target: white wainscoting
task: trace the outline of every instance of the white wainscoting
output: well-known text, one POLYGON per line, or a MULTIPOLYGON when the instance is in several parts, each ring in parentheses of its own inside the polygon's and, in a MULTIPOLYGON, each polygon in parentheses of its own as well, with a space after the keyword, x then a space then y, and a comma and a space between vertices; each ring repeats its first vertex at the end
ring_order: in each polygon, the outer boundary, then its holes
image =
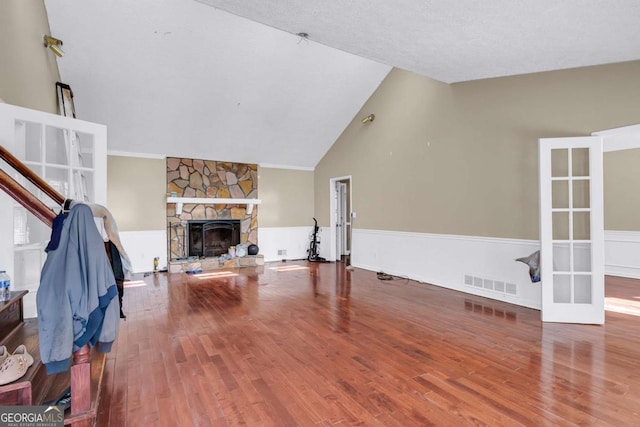
MULTIPOLYGON (((534 240, 507 239, 354 229, 353 234, 354 245, 351 262, 354 266, 373 271, 379 271, 445 287, 535 308, 540 308, 540 284, 532 284, 529 279, 527 265, 513 261, 515 258, 525 256, 539 249, 539 242, 534 240), (464 275, 515 284, 517 288, 516 296, 469 286, 464 283, 464 275)), ((261 227, 257 230, 260 253, 264 255, 266 262, 306 258, 313 227, 308 226, 295 227, 261 227), (278 250, 285 250, 287 255, 278 255, 278 250)), ((640 279, 640 232, 616 231, 605 231, 605 274, 640 279)), ((120 232, 120 237, 137 273, 152 271, 154 257, 160 257, 160 268, 166 267, 166 231, 161 230, 120 232)), ((329 240, 325 228, 321 228, 320 256, 327 257, 329 240)))
POLYGON ((133 269, 135 273, 140 273, 152 271, 154 266, 153 261, 155 257, 159 257, 159 270, 167 267, 167 235, 165 230, 149 230, 147 231, 125 231, 119 233, 123 246, 131 261, 133 269))
POLYGON ((280 261, 284 259, 290 260, 297 259, 306 259, 310 241, 310 236, 314 227, 306 226, 300 226, 298 227, 258 227, 258 239, 259 253, 263 255, 265 262, 280 261))
MULTIPOLYGON (((354 266, 373 271, 379 271, 461 291, 539 309, 541 302, 540 285, 530 283, 527 265, 513 261, 517 258, 525 256, 539 249, 539 240, 527 240, 492 238, 354 229, 353 234, 353 250, 351 262, 354 266), (486 290, 481 287, 465 285, 465 275, 492 281, 515 284, 517 290, 515 295, 486 290)), ((605 274, 640 279, 640 232, 620 231, 605 231, 605 274)))
POLYGON ((640 279, 640 232, 628 231, 605 231, 605 274, 616 276, 640 279))
POLYGON ((539 241, 447 235, 353 229, 353 248, 351 261, 354 266, 373 271, 382 271, 386 273, 469 293, 537 309, 541 307, 541 291, 539 283, 531 283, 527 265, 515 261, 515 258, 526 256, 539 249, 539 241), (499 283, 512 292, 500 292, 484 286, 465 284, 465 275, 490 284, 499 283))
MULTIPOLYGON (((306 226, 298 227, 258 227, 258 239, 259 253, 263 255, 266 262, 307 258, 307 252, 313 227, 306 226), (285 255, 278 255, 279 250, 287 251, 285 255)), ((161 269, 167 266, 167 254, 166 231, 162 230, 151 230, 149 231, 136 231, 120 232, 120 237, 125 249, 132 261, 134 272, 139 273, 153 271, 153 257, 160 257, 159 265, 161 269)))

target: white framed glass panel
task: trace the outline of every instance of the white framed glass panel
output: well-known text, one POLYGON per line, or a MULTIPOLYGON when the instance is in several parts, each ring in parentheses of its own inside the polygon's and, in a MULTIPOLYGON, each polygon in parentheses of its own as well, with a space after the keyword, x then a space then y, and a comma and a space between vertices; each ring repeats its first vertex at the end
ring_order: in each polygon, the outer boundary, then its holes
POLYGON ((590 229, 591 229, 590 214, 589 212, 573 212, 573 240, 590 240, 591 236, 590 229))
POLYGON ((553 212, 553 240, 569 240, 569 212, 553 212))
POLYGON ((569 171, 568 167, 569 163, 568 158, 568 149, 564 148, 559 149, 551 149, 551 177, 569 177, 569 171))
POLYGON ((570 243, 559 243, 557 242, 553 244, 553 270, 559 272, 571 272, 571 262, 570 243))
POLYGON ((553 303, 571 303, 571 276, 567 275, 554 274, 553 293, 553 303))
POLYGON ((579 147, 581 148, 573 148, 571 151, 572 177, 589 177, 589 148, 579 147))
POLYGON ((589 176, 589 148, 571 148, 571 176, 576 177, 585 177, 589 176))
POLYGON ((579 304, 592 304, 592 289, 591 276, 590 274, 582 275, 574 275, 574 303, 579 304))
POLYGON ((45 162, 48 164, 69 165, 68 150, 68 145, 66 141, 65 134, 69 131, 47 125, 45 128, 45 162))
POLYGON ((27 122, 23 122, 25 127, 25 134, 24 159, 28 162, 43 162, 42 149, 42 125, 38 123, 27 122))
POLYGON ((553 180, 552 183, 552 208, 557 209, 565 209, 569 208, 569 180, 553 180))
POLYGON ((592 269, 591 261, 592 257, 591 248, 592 246, 590 242, 579 242, 573 244, 573 272, 590 272, 592 269))
POLYGON ((93 135, 85 133, 77 132, 78 150, 78 161, 77 166, 85 168, 93 168, 95 163, 94 158, 95 154, 94 139, 93 135))
POLYGON ((47 166, 45 169, 44 179, 48 182, 50 186, 56 190, 59 193, 63 195, 70 195, 70 181, 69 172, 68 168, 56 167, 51 166, 47 166))
POLYGON ((577 209, 586 208, 590 207, 590 180, 572 180, 572 198, 573 202, 572 207, 577 209))
POLYGON ((71 197, 76 200, 83 201, 89 201, 94 200, 94 181, 93 177, 94 173, 92 171, 82 170, 73 170, 73 179, 74 189, 73 193, 71 197))

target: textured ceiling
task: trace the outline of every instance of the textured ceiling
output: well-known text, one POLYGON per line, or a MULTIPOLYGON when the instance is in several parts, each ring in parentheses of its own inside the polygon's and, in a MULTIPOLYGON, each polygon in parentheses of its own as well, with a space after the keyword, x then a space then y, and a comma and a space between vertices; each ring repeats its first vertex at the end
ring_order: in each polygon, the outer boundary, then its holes
POLYGON ((73 87, 78 117, 109 125, 109 150, 236 161, 306 168, 315 166, 394 65, 445 82, 453 82, 640 59, 640 2, 636 0, 484 0, 428 1, 422 0, 352 0, 348 1, 254 0, 135 0, 45 0, 53 36, 63 39, 66 55, 58 61, 62 79, 73 87), (295 35, 301 32, 309 33, 308 40, 295 35))
POLYGON ((633 60, 640 58, 640 0, 454 0, 396 0, 303 1, 299 0, 197 0, 215 7, 292 33, 307 32, 311 40, 367 58, 424 75, 448 83, 494 77, 633 60))

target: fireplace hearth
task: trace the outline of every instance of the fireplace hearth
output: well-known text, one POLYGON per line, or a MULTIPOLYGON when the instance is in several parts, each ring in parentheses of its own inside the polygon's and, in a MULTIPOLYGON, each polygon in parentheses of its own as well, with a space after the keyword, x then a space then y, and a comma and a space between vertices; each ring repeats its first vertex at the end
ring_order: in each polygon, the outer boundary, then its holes
POLYGON ((190 220, 187 224, 187 248, 189 257, 216 257, 228 253, 229 246, 235 246, 241 242, 240 224, 240 220, 224 219, 226 220, 190 220))

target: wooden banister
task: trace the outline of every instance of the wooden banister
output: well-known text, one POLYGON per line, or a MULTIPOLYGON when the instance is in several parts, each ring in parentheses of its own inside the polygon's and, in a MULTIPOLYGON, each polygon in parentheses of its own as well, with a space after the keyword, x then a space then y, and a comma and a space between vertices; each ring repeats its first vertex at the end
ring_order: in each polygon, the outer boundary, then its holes
MULTIPOLYGON (((86 414, 91 408, 91 362, 88 345, 73 353, 73 362, 71 368, 71 418, 78 414, 86 414)), ((4 171, 0 168, 0 188, 40 220, 51 227, 56 216, 54 212, 41 201, 4 171)), ((65 197, 59 193, 1 145, 0 146, 0 156, 3 160, 57 203, 61 205, 65 202, 65 197)), ((75 427, 91 426, 94 415, 88 419, 78 419, 70 424, 75 427)))
POLYGON ((4 170, 0 169, 0 188, 6 192, 7 194, 24 207, 31 213, 46 224, 52 226, 56 214, 37 198, 5 172, 4 170))
POLYGON ((11 153, 4 147, 0 145, 0 158, 2 159, 14 169, 48 196, 59 205, 64 204, 65 197, 58 192, 11 153))

